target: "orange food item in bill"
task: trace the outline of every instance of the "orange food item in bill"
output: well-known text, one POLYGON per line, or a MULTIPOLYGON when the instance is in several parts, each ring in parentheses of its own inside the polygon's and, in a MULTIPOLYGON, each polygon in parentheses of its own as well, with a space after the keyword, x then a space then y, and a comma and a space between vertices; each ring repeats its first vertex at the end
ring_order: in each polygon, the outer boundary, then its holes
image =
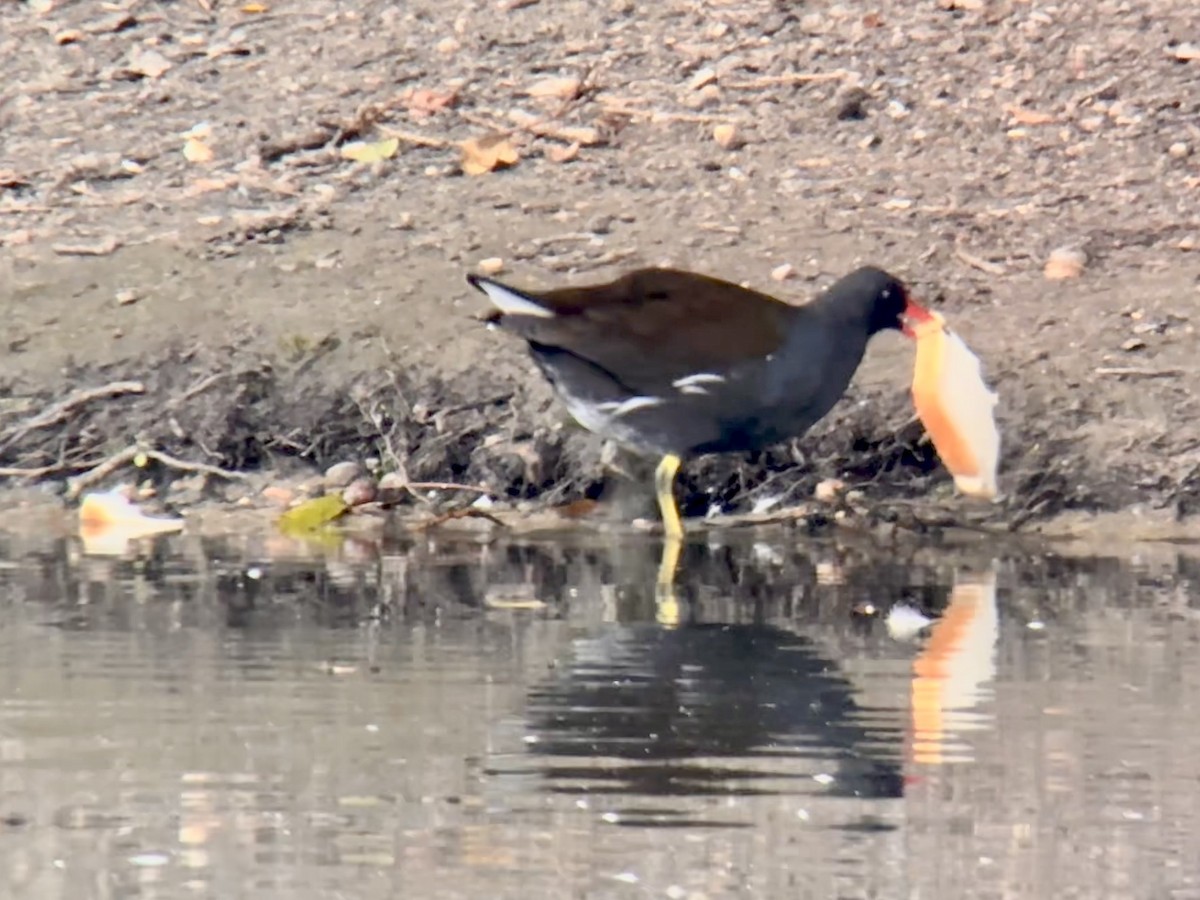
POLYGON ((948 328, 941 314, 931 312, 930 318, 915 325, 917 352, 912 389, 914 404, 940 458, 953 476, 958 490, 967 495, 989 499, 996 498, 1000 439, 994 416, 997 395, 983 382, 980 361, 955 332, 948 328))

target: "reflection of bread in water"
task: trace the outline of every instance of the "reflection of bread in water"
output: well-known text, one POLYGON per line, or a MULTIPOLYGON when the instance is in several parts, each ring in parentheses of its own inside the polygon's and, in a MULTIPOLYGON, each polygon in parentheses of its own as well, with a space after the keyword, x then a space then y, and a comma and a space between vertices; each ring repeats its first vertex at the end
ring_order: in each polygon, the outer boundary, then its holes
POLYGON ((956 486, 963 494, 991 499, 997 495, 996 473, 1000 441, 994 418, 997 395, 982 381, 980 360, 956 334, 948 329, 942 316, 932 312, 930 320, 916 324, 917 350, 912 390, 916 410, 944 464, 954 477, 956 486))

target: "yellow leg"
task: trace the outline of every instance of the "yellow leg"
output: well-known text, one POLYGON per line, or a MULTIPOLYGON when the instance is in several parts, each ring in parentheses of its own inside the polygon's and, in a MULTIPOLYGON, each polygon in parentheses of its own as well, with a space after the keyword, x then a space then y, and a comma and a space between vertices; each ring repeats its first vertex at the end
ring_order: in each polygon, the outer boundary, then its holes
POLYGON ((681 540, 684 533, 683 527, 673 492, 675 477, 681 465, 681 459, 677 455, 667 454, 661 460, 656 470, 655 477, 656 494, 661 513, 665 535, 668 539, 681 540))
POLYGON ((675 591, 674 581, 683 542, 676 538, 666 537, 663 545, 656 585, 656 619, 661 625, 678 626, 680 619, 680 610, 675 591))
POLYGON ((656 585, 656 619, 663 624, 673 626, 679 624, 680 608, 675 594, 674 581, 682 547, 684 531, 673 491, 676 476, 681 464, 681 459, 672 453, 663 457, 656 470, 655 478, 656 492, 664 529, 664 541, 656 585))

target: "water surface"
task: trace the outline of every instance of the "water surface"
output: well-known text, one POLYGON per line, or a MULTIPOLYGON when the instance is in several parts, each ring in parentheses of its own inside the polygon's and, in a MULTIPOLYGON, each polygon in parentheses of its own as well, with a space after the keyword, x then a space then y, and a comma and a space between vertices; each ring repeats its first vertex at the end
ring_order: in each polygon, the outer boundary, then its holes
POLYGON ((270 540, 165 538, 125 558, 85 557, 72 539, 0 536, 0 896, 49 898, 286 897, 642 898, 897 898, 1200 897, 1200 604, 1194 563, 1173 553, 1128 563, 928 548, 915 552, 808 542, 782 534, 688 547, 674 605, 663 606, 654 585, 658 549, 652 542, 493 544, 430 540, 395 547, 359 541, 311 558, 286 558, 270 540))

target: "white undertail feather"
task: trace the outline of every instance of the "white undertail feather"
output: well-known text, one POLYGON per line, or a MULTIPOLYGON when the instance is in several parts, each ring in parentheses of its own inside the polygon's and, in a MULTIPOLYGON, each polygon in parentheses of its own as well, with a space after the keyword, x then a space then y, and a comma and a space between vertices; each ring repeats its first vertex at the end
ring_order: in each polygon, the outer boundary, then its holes
POLYGON ((530 298, 498 283, 481 279, 475 283, 483 290, 494 305, 502 312, 508 315, 550 318, 554 317, 554 312, 540 305, 530 298))

